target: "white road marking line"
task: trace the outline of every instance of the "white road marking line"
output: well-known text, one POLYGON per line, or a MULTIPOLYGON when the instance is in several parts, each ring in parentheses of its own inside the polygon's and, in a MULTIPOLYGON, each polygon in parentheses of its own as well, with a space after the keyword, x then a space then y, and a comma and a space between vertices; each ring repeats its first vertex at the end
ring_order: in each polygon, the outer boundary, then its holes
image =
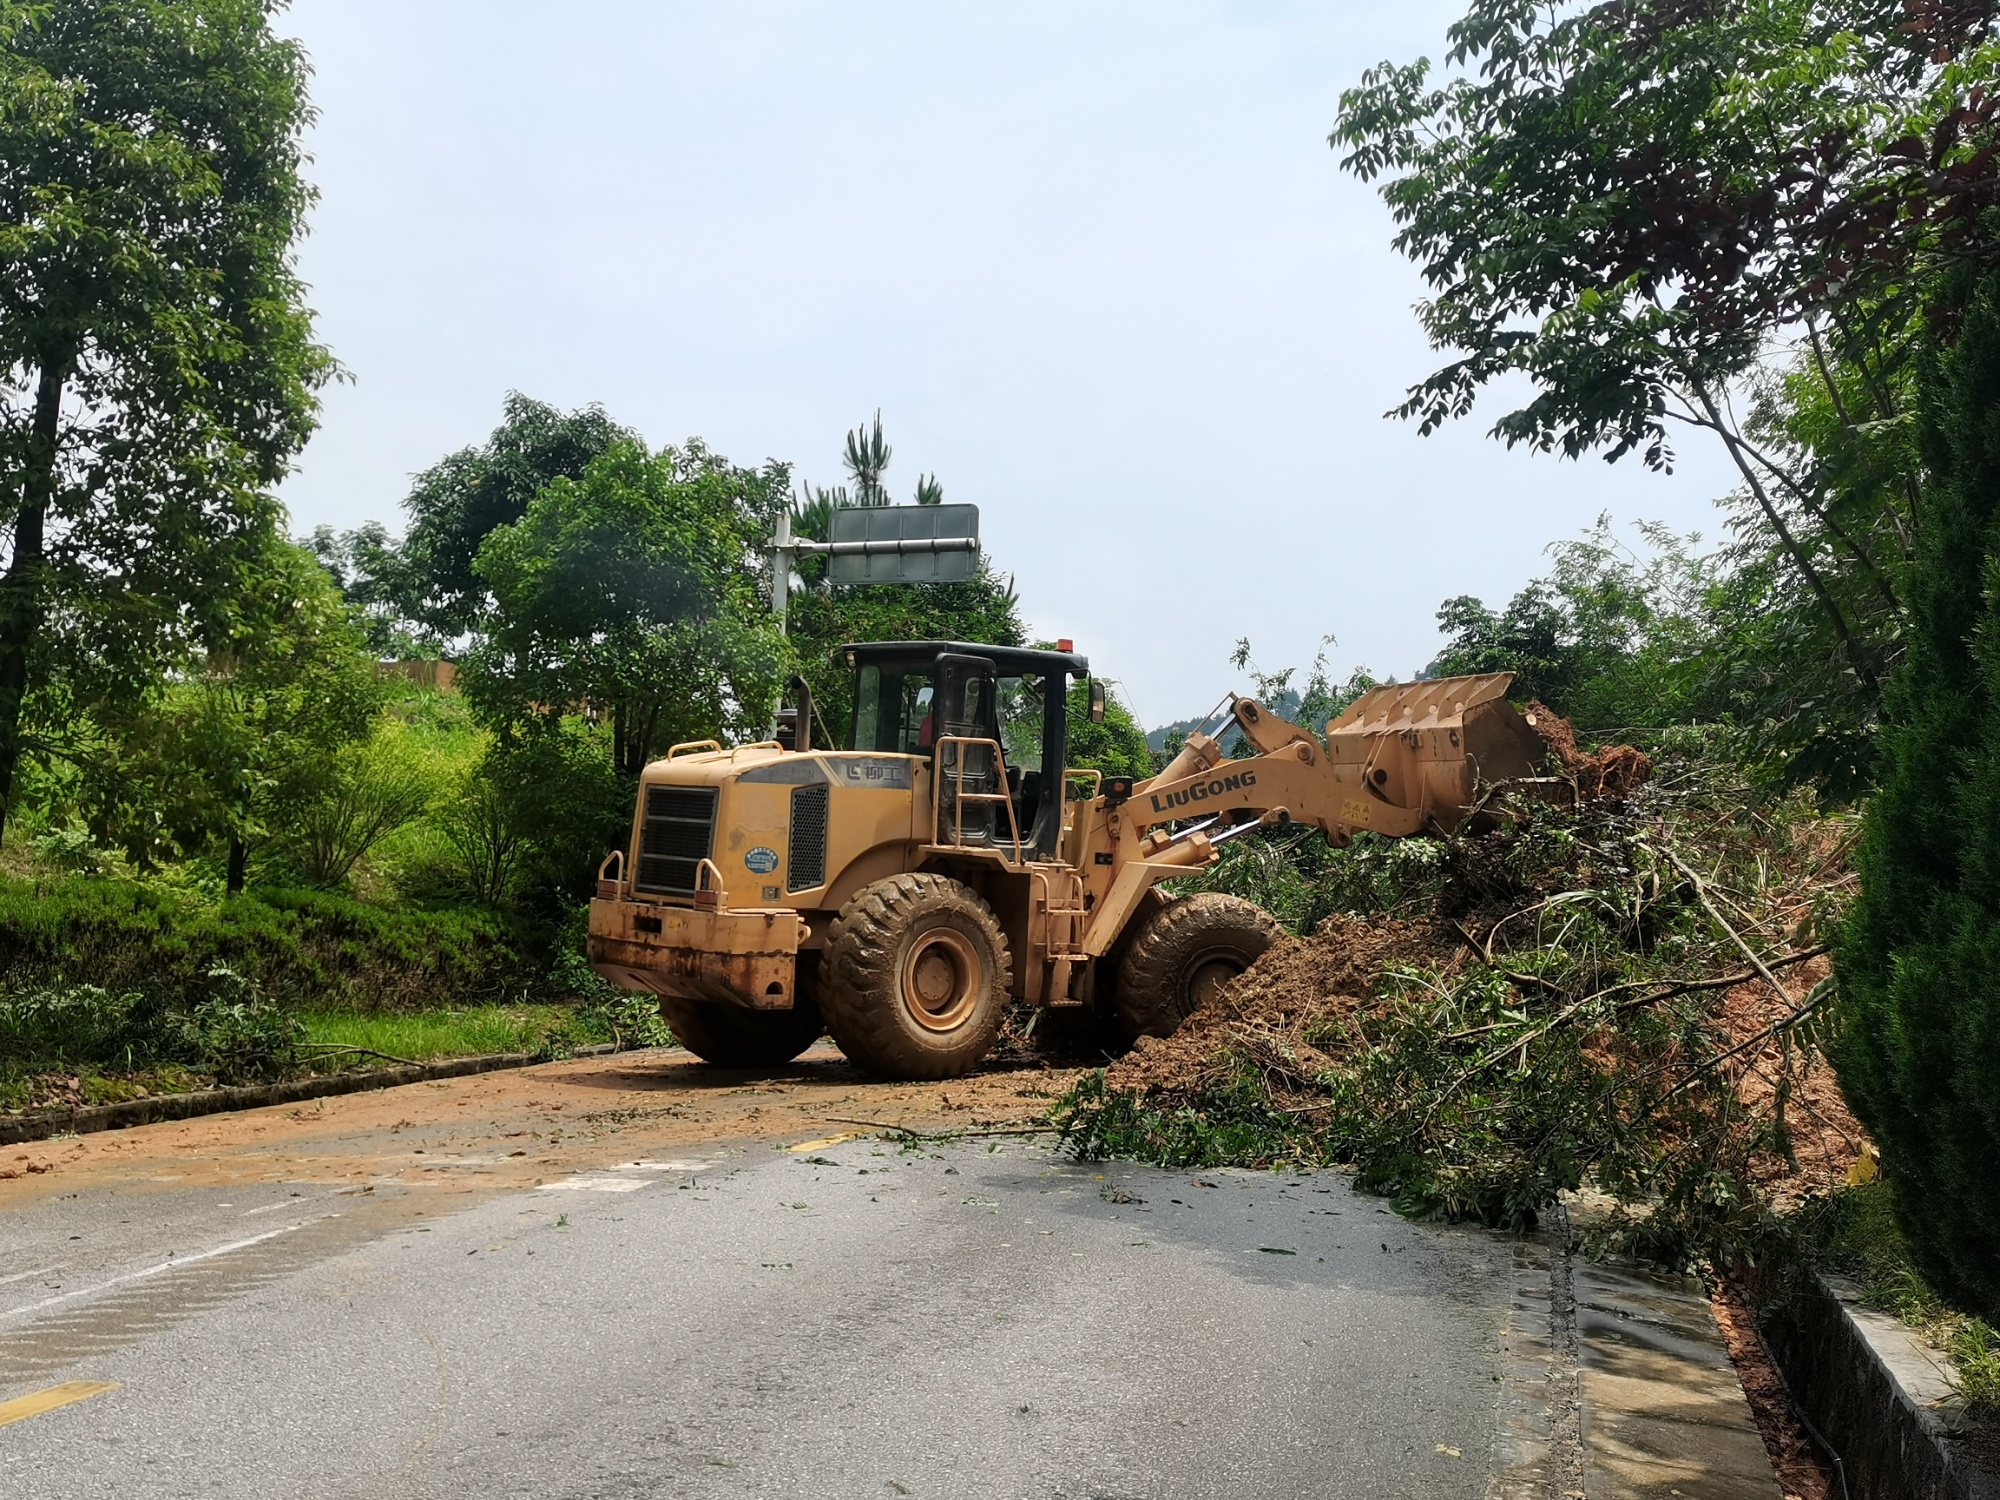
POLYGON ((95 1294, 119 1285, 147 1278, 191 1264, 235 1252, 305 1227, 301 1223, 286 1226, 279 1229, 164 1262, 113 1278, 93 1286, 62 1293, 38 1302, 0 1312, 0 1322, 24 1316, 70 1300, 95 1294))
POLYGON ((642 1179, 601 1176, 580 1176, 558 1182, 537 1184, 538 1190, 580 1190, 614 1192, 624 1192, 636 1190, 648 1184, 642 1179))
POLYGON ((6 1276, 0 1276, 0 1285, 44 1275, 60 1268, 55 1266, 11 1274, 6 1276))
POLYGON ((714 1164, 710 1162, 640 1160, 620 1165, 612 1170, 676 1171, 697 1172, 706 1170, 714 1164))

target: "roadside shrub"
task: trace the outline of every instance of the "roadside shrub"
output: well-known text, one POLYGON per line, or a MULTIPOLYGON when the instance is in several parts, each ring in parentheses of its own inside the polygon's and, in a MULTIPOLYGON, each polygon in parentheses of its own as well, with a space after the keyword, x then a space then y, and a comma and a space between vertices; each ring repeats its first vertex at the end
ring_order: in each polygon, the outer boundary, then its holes
POLYGON ((421 817, 439 793, 438 769, 399 721, 385 722, 368 741, 343 747, 333 758, 318 794, 299 803, 282 844, 299 873, 310 883, 334 888, 345 883, 358 863, 392 833, 421 817))
POLYGON ((482 765, 456 788, 438 815, 438 826, 455 860, 454 871, 466 894, 483 905, 496 908, 507 904, 515 893, 521 868, 528 854, 527 831, 510 798, 482 765))
POLYGON ((222 966, 215 966, 206 977, 214 990, 178 1022, 180 1060, 211 1071, 222 1084, 276 1080, 297 1069, 306 1028, 266 998, 241 976, 222 966))
POLYGON ((297 1068, 304 1028, 233 971, 217 965, 203 977, 208 991, 186 1009, 173 1008, 159 995, 136 990, 116 992, 85 983, 36 986, 0 995, 0 1053, 15 1070, 133 1069, 173 1062, 209 1073, 224 1084, 276 1079, 297 1068))
POLYGON ((0 1056, 14 1063, 69 1067, 97 1064, 131 1066, 157 1056, 171 1032, 164 1003, 136 991, 115 992, 90 984, 54 984, 0 994, 0 1056))
POLYGON ((1970 1310, 2000 1321, 2000 972, 2000 633, 2000 426, 2000 275, 1977 287, 1955 350, 1932 350, 1925 378, 1924 439, 1932 482, 1917 513, 1915 553, 1904 584, 1910 615, 1905 659, 1886 686, 1881 784, 1868 809, 1858 862, 1862 893, 1838 949, 1842 1028, 1832 1048, 1844 1091, 1881 1146, 1883 1168, 1897 1185, 1898 1215, 1928 1280, 1970 1310))
POLYGON ((52 881, 0 880, 0 990, 23 991, 89 980, 109 993, 144 992, 187 1011, 212 994, 211 972, 220 964, 287 1009, 375 1010, 486 1003, 546 993, 551 987, 545 936, 525 922, 495 912, 462 907, 380 906, 317 889, 259 889, 220 899, 156 882, 82 876, 52 881))

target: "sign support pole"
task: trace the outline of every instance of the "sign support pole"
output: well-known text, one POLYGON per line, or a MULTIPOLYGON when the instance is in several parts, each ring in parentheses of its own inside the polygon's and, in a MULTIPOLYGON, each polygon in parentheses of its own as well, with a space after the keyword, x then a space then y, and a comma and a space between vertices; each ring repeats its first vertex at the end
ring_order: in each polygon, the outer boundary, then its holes
POLYGON ((788 602, 793 556, 793 543, 790 511, 788 506, 779 512, 773 546, 773 564, 771 584, 771 605, 781 636, 787 633, 788 602))

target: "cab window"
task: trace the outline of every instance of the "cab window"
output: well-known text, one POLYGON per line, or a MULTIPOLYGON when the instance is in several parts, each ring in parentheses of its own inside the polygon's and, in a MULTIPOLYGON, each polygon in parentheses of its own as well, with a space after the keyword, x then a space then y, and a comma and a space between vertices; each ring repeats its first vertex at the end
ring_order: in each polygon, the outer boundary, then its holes
POLYGON ((927 670, 907 670, 867 663, 860 668, 856 684, 853 749, 908 754, 927 753, 934 730, 929 724, 932 706, 932 674, 927 670))
POLYGON ((997 684, 998 720, 1007 763, 1022 772, 1038 772, 1042 767, 1045 679, 1037 675, 1000 677, 997 684))

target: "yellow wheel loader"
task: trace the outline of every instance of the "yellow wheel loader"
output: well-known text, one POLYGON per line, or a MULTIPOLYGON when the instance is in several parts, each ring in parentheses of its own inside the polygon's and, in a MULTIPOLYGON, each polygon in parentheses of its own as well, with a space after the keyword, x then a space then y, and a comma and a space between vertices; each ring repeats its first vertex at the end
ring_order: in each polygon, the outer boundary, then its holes
MULTIPOLYGON (((1214 862, 1219 845, 1260 825, 1309 823, 1338 845, 1362 829, 1396 837, 1457 826, 1494 782, 1535 775, 1545 750, 1505 697, 1510 673, 1426 681, 1372 690, 1316 734, 1236 696, 1152 778, 1111 777, 1067 763, 1069 685, 1088 680, 1088 661, 1075 653, 940 642, 887 642, 844 647, 854 704, 846 748, 814 748, 810 696, 797 678, 776 740, 726 749, 713 741, 679 745, 644 771, 628 846, 606 857, 590 912, 588 954, 593 969, 624 989, 655 993, 677 1039, 711 1064, 781 1065, 828 1031, 852 1061, 885 1078, 940 1079, 965 1073, 990 1050, 1010 999, 1111 1015, 1128 1037, 1165 1034, 1270 946, 1280 929, 1254 904, 1213 892, 1173 899, 1162 885, 1214 862), (1240 737, 1247 753, 1224 759, 1223 737, 1240 737)), ((1102 718, 1102 685, 1091 684, 1091 717, 1102 718)))

